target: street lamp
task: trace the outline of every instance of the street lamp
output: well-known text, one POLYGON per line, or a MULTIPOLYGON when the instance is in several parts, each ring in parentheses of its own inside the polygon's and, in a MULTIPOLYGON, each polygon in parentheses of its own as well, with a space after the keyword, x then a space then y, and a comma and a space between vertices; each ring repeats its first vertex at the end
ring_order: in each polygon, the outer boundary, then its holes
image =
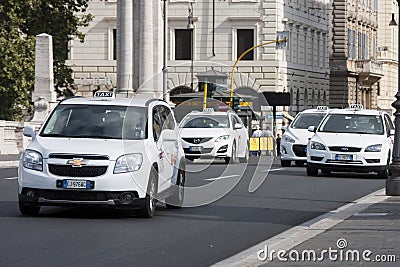
POLYGON ((163 11, 164 22, 163 27, 164 25, 163 50, 163 67, 162 71, 163 75, 163 100, 169 103, 170 100, 168 91, 167 90, 167 71, 168 73, 167 64, 167 57, 168 29, 168 0, 164 0, 163 11))
MULTIPOLYGON (((400 75, 400 52, 398 46, 397 56, 398 54, 398 62, 397 60, 398 68, 398 74, 397 79, 398 85, 397 92, 395 96, 397 100, 391 104, 396 110, 394 114, 395 118, 394 125, 395 123, 395 130, 394 143, 392 157, 392 163, 390 167, 392 174, 393 175, 386 180, 386 195, 395 196, 400 196, 400 143, 399 145, 400 139, 400 75)), ((397 24, 395 20, 395 14, 392 14, 392 19, 389 24, 389 26, 398 26, 398 39, 397 43, 400 44, 400 28, 397 24)), ((398 6, 398 14, 400 14, 400 6, 399 0, 397 0, 398 6)))
POLYGON ((187 29, 191 31, 191 87, 190 85, 192 93, 194 89, 193 86, 193 69, 194 53, 193 49, 194 50, 194 29, 195 27, 193 23, 193 2, 189 2, 189 6, 188 11, 189 13, 188 18, 188 22, 187 29))

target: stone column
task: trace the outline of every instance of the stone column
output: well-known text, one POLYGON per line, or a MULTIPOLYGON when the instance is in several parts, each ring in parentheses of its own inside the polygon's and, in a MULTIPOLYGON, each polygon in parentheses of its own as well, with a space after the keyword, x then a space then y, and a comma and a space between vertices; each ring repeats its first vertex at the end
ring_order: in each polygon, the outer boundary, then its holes
POLYGON ((34 102, 34 115, 32 121, 37 122, 43 122, 48 113, 50 112, 51 108, 55 106, 56 100, 56 93, 54 89, 53 59, 53 53, 52 36, 43 33, 36 36, 35 61, 35 83, 34 90, 32 93, 32 102, 34 102))
POLYGON ((133 0, 118 0, 117 3, 117 38, 118 42, 117 51, 117 89, 116 94, 127 97, 134 93, 133 92, 133 0))

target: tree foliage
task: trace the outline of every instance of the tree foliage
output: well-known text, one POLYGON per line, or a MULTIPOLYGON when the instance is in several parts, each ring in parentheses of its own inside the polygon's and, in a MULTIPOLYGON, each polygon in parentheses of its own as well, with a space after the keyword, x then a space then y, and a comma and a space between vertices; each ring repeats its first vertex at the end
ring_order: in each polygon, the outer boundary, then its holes
POLYGON ((72 88, 72 71, 65 63, 68 53, 68 41, 77 36, 82 43, 85 35, 79 31, 79 27, 87 26, 92 19, 90 14, 85 13, 89 0, 1 0, 0 5, 0 119, 13 120, 22 120, 23 109, 27 108, 28 112, 32 112, 31 93, 34 88, 34 68, 35 36, 42 33, 46 33, 53 36, 53 55, 55 88, 59 94, 64 94, 72 88), (60 88, 67 88, 62 93, 60 88))

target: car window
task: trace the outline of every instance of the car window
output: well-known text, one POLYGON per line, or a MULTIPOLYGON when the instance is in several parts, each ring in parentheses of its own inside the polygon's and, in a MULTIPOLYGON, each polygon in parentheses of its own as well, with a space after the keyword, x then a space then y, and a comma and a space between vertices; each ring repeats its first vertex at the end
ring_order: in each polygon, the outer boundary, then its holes
POLYGON ((160 114, 162 121, 162 129, 169 129, 174 130, 176 125, 173 115, 171 111, 168 107, 164 106, 159 106, 160 110, 160 114))
POLYGON ((58 105, 47 121, 39 136, 46 137, 57 137, 80 138, 128 139, 133 140, 146 139, 145 121, 147 121, 147 109, 143 107, 130 107, 129 109, 125 106, 88 105, 81 104, 79 105, 58 105), (134 127, 137 127, 137 132, 133 131, 134 127))
POLYGON ((390 135, 390 131, 395 128, 394 127, 394 126, 392 121, 390 117, 388 116, 390 115, 385 114, 384 116, 386 127, 387 134, 390 135))
POLYGON ((300 113, 295 119, 291 125, 290 126, 291 128, 298 129, 308 129, 308 127, 313 126, 318 126, 322 119, 324 118, 325 114, 326 113, 300 113))
POLYGON ((378 115, 352 114, 329 114, 326 118, 322 123, 319 129, 320 132, 350 133, 365 134, 376 134, 380 135, 384 133, 384 130, 382 118, 378 115))
POLYGON ((230 126, 229 120, 227 115, 189 115, 182 121, 181 126, 183 128, 229 128, 230 126))
POLYGON ((161 117, 160 106, 157 106, 153 108, 152 116, 153 126, 152 125, 153 136, 154 140, 158 140, 161 134, 162 127, 162 123, 163 121, 161 117))

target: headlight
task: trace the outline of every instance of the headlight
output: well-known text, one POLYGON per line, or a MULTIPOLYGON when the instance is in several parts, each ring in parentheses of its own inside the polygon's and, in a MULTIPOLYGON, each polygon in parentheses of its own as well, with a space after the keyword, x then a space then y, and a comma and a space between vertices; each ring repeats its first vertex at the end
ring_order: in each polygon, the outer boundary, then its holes
POLYGON ((324 146, 323 144, 318 142, 312 141, 310 145, 311 149, 320 150, 326 150, 325 144, 324 146))
POLYGON ((23 166, 26 168, 41 171, 43 170, 43 159, 41 154, 33 150, 26 150, 23 155, 22 161, 23 159, 23 166))
POLYGON ((365 152, 381 152, 382 148, 382 144, 375 144, 377 145, 372 145, 365 148, 365 152))
POLYGON ((231 135, 225 135, 218 137, 215 141, 215 142, 219 142, 229 140, 230 136, 231 135))
POLYGON ((122 173, 131 172, 139 170, 141 166, 143 161, 143 157, 142 154, 134 153, 136 154, 132 154, 124 155, 118 158, 116 162, 114 170, 114 174, 122 173))
POLYGON ((295 143, 295 140, 291 137, 287 135, 284 135, 283 137, 283 141, 289 143, 295 143))

